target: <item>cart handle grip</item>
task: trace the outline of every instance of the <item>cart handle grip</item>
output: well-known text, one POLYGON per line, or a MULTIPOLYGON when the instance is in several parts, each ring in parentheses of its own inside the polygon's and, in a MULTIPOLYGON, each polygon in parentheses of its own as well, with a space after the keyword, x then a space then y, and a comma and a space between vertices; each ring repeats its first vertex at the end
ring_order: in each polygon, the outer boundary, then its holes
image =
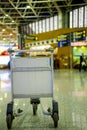
POLYGON ((8 51, 9 53, 18 52, 49 52, 53 53, 54 50, 53 49, 41 50, 15 50, 9 49, 8 51))

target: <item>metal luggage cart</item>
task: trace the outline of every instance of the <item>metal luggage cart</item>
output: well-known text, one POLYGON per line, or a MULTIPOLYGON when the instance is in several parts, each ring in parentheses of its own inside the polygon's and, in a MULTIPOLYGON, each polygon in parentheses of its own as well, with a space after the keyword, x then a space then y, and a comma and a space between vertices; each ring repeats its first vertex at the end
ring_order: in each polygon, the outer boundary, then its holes
MULTIPOLYGON (((58 127, 59 113, 58 107, 58 103, 54 100, 53 87, 53 53, 54 52, 50 51, 50 56, 42 56, 32 57, 28 56, 24 57, 13 57, 11 50, 10 53, 10 58, 11 72, 11 76, 12 94, 12 100, 11 102, 7 104, 6 117, 7 128, 10 129, 11 129, 13 120, 15 117, 14 112, 13 114, 14 99, 17 98, 30 98, 30 103, 32 104, 33 110, 33 115, 36 115, 37 110, 38 106, 39 103, 40 105, 40 98, 48 97, 52 97, 52 110, 48 109, 48 111, 46 112, 43 111, 43 114, 50 115, 52 118, 54 123, 54 127, 58 127)), ((14 51, 14 53, 21 52, 26 52, 31 53, 32 51, 30 50, 31 51, 21 50, 17 50, 19 51, 14 51)), ((36 50, 33 50, 33 53, 35 51, 36 53, 36 50)), ((43 50, 39 50, 37 51, 41 51, 43 50)))

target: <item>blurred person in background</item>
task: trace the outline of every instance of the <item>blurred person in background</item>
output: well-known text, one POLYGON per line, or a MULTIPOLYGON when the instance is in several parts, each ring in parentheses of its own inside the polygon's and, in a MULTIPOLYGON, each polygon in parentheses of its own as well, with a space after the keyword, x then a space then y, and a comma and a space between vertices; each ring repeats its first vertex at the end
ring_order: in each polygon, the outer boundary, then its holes
POLYGON ((86 64, 84 54, 83 52, 82 55, 81 54, 80 59, 79 69, 80 73, 82 68, 85 72, 86 70, 86 64))

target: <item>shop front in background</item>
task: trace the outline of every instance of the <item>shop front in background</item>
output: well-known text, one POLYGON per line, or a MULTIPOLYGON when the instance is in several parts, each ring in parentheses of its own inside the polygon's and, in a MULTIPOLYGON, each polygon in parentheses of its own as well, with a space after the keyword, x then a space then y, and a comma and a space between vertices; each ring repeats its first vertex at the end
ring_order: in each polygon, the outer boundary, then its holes
POLYGON ((58 48, 56 52, 58 53, 54 53, 54 69, 69 69, 70 67, 70 47, 68 46, 64 46, 66 47, 62 47, 58 48))
POLYGON ((87 65, 87 42, 85 41, 81 42, 73 42, 71 43, 73 56, 72 63, 73 68, 75 69, 79 69, 80 57, 81 54, 84 53, 84 55, 86 63, 87 65))
POLYGON ((59 68, 62 69, 69 69, 70 67, 70 46, 67 46, 59 48, 58 54, 59 58, 59 68))

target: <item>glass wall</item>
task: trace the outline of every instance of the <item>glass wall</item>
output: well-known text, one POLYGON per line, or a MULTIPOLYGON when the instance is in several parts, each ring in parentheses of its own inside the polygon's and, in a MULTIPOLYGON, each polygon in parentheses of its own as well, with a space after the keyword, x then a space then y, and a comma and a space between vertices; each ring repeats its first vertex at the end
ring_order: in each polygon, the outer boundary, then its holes
POLYGON ((83 19, 84 15, 83 16, 84 8, 82 7, 80 8, 79 8, 78 12, 79 10, 79 27, 83 27, 84 23, 83 19))
POLYGON ((69 12, 71 13, 69 13, 70 19, 70 23, 69 24, 70 28, 79 27, 87 27, 87 6, 83 6, 85 7, 81 7, 77 9, 75 9, 69 12))
POLYGON ((84 22, 84 26, 87 27, 87 6, 85 6, 85 11, 84 15, 85 13, 84 18, 85 16, 84 22))
POLYGON ((54 21, 53 17, 50 17, 50 21, 49 19, 50 23, 50 31, 54 30, 53 29, 54 22, 52 21, 54 21))
POLYGON ((70 11, 70 28, 72 28, 73 24, 73 20, 72 11, 70 11))
POLYGON ((78 9, 74 9, 76 10, 73 10, 73 27, 77 27, 78 25, 78 9))
POLYGON ((57 30, 58 28, 58 15, 55 16, 41 20, 31 23, 20 28, 23 28, 21 29, 23 33, 30 34, 28 35, 34 34, 43 33, 44 32, 48 32, 53 30, 57 30))

